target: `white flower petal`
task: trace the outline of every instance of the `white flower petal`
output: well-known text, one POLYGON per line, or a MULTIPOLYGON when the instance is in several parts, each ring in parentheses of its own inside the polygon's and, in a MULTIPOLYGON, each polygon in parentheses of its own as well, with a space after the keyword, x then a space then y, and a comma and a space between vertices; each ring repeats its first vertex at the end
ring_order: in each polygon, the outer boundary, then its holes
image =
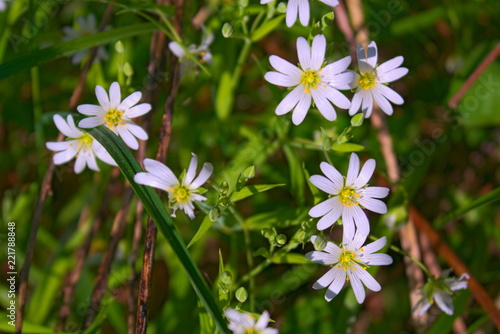
POLYGON ((286 87, 292 87, 297 85, 300 84, 300 80, 298 80, 287 75, 280 73, 271 71, 266 73, 264 77, 265 79, 266 80, 272 84, 279 86, 286 87))
POLYGON ((96 127, 105 123, 105 122, 104 118, 98 117, 89 117, 82 119, 78 124, 80 128, 92 128, 96 127))
MULTIPOLYGON (((382 290, 380 285, 366 270, 362 269, 362 267, 358 265, 354 266, 359 270, 356 270, 356 275, 363 283, 367 288, 373 291, 378 291, 382 290)), ((380 255, 384 255, 386 254, 382 254, 380 255)))
POLYGON ((385 187, 380 187, 370 186, 372 187, 367 187, 362 190, 362 195, 365 196, 373 198, 384 198, 388 195, 389 191, 389 188, 385 187))
POLYGON ((336 268, 333 268, 329 270, 322 276, 313 284, 313 289, 320 290, 318 289, 323 289, 329 286, 333 281, 335 276, 336 268))
POLYGON ((53 120, 58 130, 66 136, 72 138, 77 138, 84 134, 74 126, 74 121, 72 116, 70 115, 67 116, 67 121, 65 121, 63 117, 59 115, 55 114, 53 117, 53 120))
POLYGON ((324 95, 326 95, 322 88, 318 88, 320 89, 315 89, 311 90, 311 92, 314 102, 316 106, 320 112, 326 119, 330 121, 334 121, 335 120, 337 116, 335 110, 331 104, 324 95))
POLYGON ((376 166, 376 163, 374 159, 370 159, 365 162, 356 180, 353 184, 355 188, 360 188, 366 185, 372 176, 376 166))
POLYGON ((330 86, 336 89, 343 90, 350 90, 353 88, 352 86, 354 79, 355 81, 356 73, 350 70, 345 71, 345 72, 334 75, 333 77, 328 83, 330 86))
MULTIPOLYGON (((373 108, 373 97, 371 91, 364 91, 362 97, 362 111, 365 115, 366 118, 369 118, 371 115, 373 108)), ((360 90, 365 90, 362 88, 357 88, 360 90)))
POLYGON ((79 105, 77 108, 78 112, 79 112, 84 115, 91 116, 95 116, 100 114, 104 112, 101 106, 94 105, 90 104, 82 104, 84 105, 79 105))
POLYGON ((63 151, 67 149, 72 145, 76 145, 77 141, 78 140, 72 140, 72 141, 52 142, 48 142, 47 141, 46 146, 49 150, 56 151, 63 151))
POLYGON ((200 187, 202 185, 209 179, 212 174, 213 170, 213 166, 211 163, 205 162, 198 176, 191 184, 191 189, 196 189, 200 187))
POLYGON ((389 255, 385 254, 380 254, 376 253, 378 254, 371 254, 362 258, 362 263, 364 263, 368 265, 388 265, 392 264, 393 260, 389 255))
POLYGON ((334 62, 327 65, 323 68, 322 74, 326 81, 327 80, 332 80, 334 76, 339 74, 347 70, 352 60, 351 56, 347 56, 345 57, 340 59, 334 62))
POLYGON ((360 163, 359 158, 356 153, 352 153, 350 157, 349 165, 346 180, 346 186, 353 186, 358 176, 360 163))
POLYGON ((325 192, 332 195, 337 195, 340 189, 338 184, 334 184, 331 180, 321 175, 314 175, 310 177, 310 182, 315 186, 324 192, 325 192))
POLYGON ((193 153, 191 153, 192 155, 188 169, 185 175, 183 180, 183 184, 188 185, 192 182, 196 174, 197 163, 198 163, 197 155, 193 153))
POLYGON ((106 90, 102 87, 98 85, 97 85, 95 89, 96 96, 100 105, 101 105, 104 110, 109 110, 110 108, 110 103, 106 90))
POLYGON ((375 101, 383 112, 390 116, 391 115, 393 114, 393 107, 385 97, 377 91, 376 87, 372 89, 372 95, 375 101))
POLYGON ((98 167, 96 159, 94 154, 93 152, 91 153, 86 158, 87 166, 91 169, 95 171, 99 171, 99 167, 98 167))
POLYGON ((167 188, 179 184, 178 180, 172 171, 167 166, 160 162, 152 159, 145 159, 144 164, 145 170, 155 176, 162 180, 165 184, 167 188))
POLYGON ((363 247, 364 249, 365 254, 370 254, 375 252, 383 248, 385 245, 387 241, 387 239, 385 236, 363 247))
POLYGON ((331 254, 323 252, 315 251, 311 251, 313 252, 309 252, 304 256, 308 259, 317 263, 328 265, 330 265, 336 263, 338 259, 331 254))
POLYGON ((338 294, 344 285, 346 278, 346 272, 342 269, 336 268, 331 269, 335 270, 335 274, 333 282, 330 285, 327 290, 325 294, 325 299, 329 302, 338 295, 338 294))
POLYGON ((267 326, 269 322, 270 318, 269 312, 265 311, 264 311, 259 318, 255 325, 255 328, 260 330, 264 330, 267 326))
POLYGON ((151 173, 143 172, 141 172, 134 175, 134 181, 138 184, 150 186, 158 189, 166 191, 169 186, 165 181, 161 179, 157 176, 151 173))
POLYGON ((362 205, 368 210, 381 214, 383 214, 387 213, 387 207, 385 203, 377 199, 369 198, 371 197, 362 197, 359 202, 362 205))
POLYGON ((434 294, 434 298, 439 308, 444 312, 449 315, 453 315, 454 307, 451 296, 446 293, 442 291, 439 290, 434 294))
POLYGON ((358 272, 356 271, 349 270, 350 276, 349 274, 350 280, 350 282, 354 292, 356 299, 360 305, 363 303, 365 298, 365 290, 358 276, 358 272))
POLYGON ((310 13, 309 6, 309 0, 299 0, 298 7, 298 9, 300 21, 303 26, 307 26, 309 22, 310 13))
POLYGON ((355 234, 355 225, 352 214, 351 210, 349 210, 349 207, 343 207, 342 217, 344 233, 344 238, 353 240, 352 239, 355 234))
POLYGON ((354 116, 352 115, 356 114, 359 109, 360 109, 362 101, 362 95, 360 92, 356 92, 353 97, 352 99, 351 106, 349 110, 349 115, 354 116))
POLYGON ((387 83, 392 82, 399 79, 404 76, 408 73, 408 69, 403 67, 401 67, 382 74, 378 74, 379 82, 382 83, 387 83))
POLYGON ((311 51, 309 45, 307 41, 304 37, 299 37, 296 42, 297 46, 297 51, 300 65, 301 65, 303 71, 314 70, 318 70, 316 69, 311 67, 310 63, 311 57, 311 51))
POLYGON ((370 229, 370 227, 368 219, 366 215, 360 207, 356 205, 345 209, 350 210, 353 216, 354 221, 357 228, 357 232, 363 235, 369 235, 370 229))
POLYGON ((395 69, 401 65, 403 63, 404 59, 402 56, 397 56, 399 57, 396 57, 383 63, 376 68, 379 75, 384 73, 395 69))
POLYGON ((334 224, 339 219, 343 212, 342 204, 341 204, 339 200, 335 197, 336 201, 332 201, 332 208, 330 212, 322 217, 318 222, 317 225, 317 229, 321 231, 326 229, 334 224))
POLYGON ((67 150, 56 153, 53 157, 54 164, 57 165, 63 164, 73 159, 77 153, 77 149, 76 146, 72 146, 67 149, 67 150))
MULTIPOLYGON (((292 121, 295 125, 299 125, 304 119, 311 105, 311 95, 306 93, 307 92, 302 91, 301 95, 300 95, 298 103, 295 108, 292 114, 292 121)), ((299 85, 297 88, 300 87, 299 85)))
POLYGON ((286 12, 286 25, 289 27, 293 26, 297 18, 298 12, 299 0, 289 0, 287 5, 286 12))
POLYGON ((136 150, 139 148, 139 144, 136 138, 131 133, 126 125, 119 125, 114 128, 114 129, 121 138, 122 138, 126 145, 132 149, 136 150))
POLYGON ((95 154, 99 159, 108 164, 113 166, 117 166, 116 162, 114 160, 111 156, 101 144, 96 140, 94 140, 92 144, 92 148, 95 154))
POLYGON ((322 2, 328 5, 333 7, 338 5, 339 4, 338 0, 319 0, 322 2))
POLYGON ((74 170, 76 174, 78 174, 82 172, 85 168, 86 164, 86 157, 82 152, 76 159, 74 166, 74 170))
POLYGON ((141 116, 147 113, 151 110, 151 104, 147 103, 143 103, 128 109, 125 113, 126 117, 131 118, 133 118, 141 116))
POLYGON ((273 55, 269 57, 269 59, 270 63, 273 68, 279 72, 290 76, 297 79, 300 83, 300 79, 302 71, 296 66, 285 60, 275 55, 273 55))
POLYGON ((416 304, 413 311, 415 311, 418 309, 417 315, 420 316, 424 314, 431 306, 431 305, 425 296, 423 296, 416 304))
MULTIPOLYGON (((310 65, 311 69, 313 69, 317 70, 321 68, 324 61, 326 49, 326 40, 325 36, 320 34, 321 35, 316 35, 313 40, 312 45, 310 65)), ((309 14, 309 10, 308 1, 302 1, 307 4, 307 11, 309 14)))
POLYGON ((316 218, 324 216, 326 214, 331 211, 334 204, 333 202, 339 200, 334 197, 326 200, 314 206, 314 207, 310 209, 308 213, 310 217, 316 218))
POLYGON ((121 96, 120 85, 117 83, 119 82, 113 82, 110 87, 110 92, 109 96, 110 102, 110 109, 113 108, 113 109, 118 107, 120 104, 121 100, 121 96))
POLYGON ((376 67, 377 66, 378 56, 377 46, 375 42, 373 41, 369 43, 366 51, 367 53, 367 58, 365 58, 367 63, 371 66, 372 69, 376 67))
POLYGON ((321 87, 320 89, 324 90, 326 98, 338 107, 342 109, 349 109, 351 105, 351 103, 348 98, 341 93, 336 89, 330 86, 325 86, 327 87, 321 87))
POLYGON ((118 105, 118 109, 121 110, 126 110, 138 103, 142 97, 142 93, 140 91, 136 91, 127 97, 118 105))
POLYGON ((170 42, 168 46, 169 46, 170 51, 179 58, 184 58, 182 57, 186 56, 186 53, 182 47, 176 42, 170 42))
POLYGON ((404 99, 397 93, 392 89, 389 87, 385 85, 376 85, 375 90, 386 98, 390 101, 395 104, 400 105, 404 103, 404 99))
POLYGON ((126 123, 126 127, 132 134, 133 135, 139 139, 143 140, 147 140, 148 139, 148 135, 144 129, 138 125, 132 122, 133 121, 129 121, 126 123))
POLYGON ((343 176, 341 174, 335 167, 326 162, 322 162, 320 165, 320 168, 324 175, 333 182, 334 192, 331 194, 338 194, 343 186, 344 182, 343 176))
POLYGON ((276 108, 276 109, 275 113, 278 115, 282 115, 287 113, 291 111, 297 104, 302 95, 303 90, 303 86, 297 86, 282 100, 276 108))

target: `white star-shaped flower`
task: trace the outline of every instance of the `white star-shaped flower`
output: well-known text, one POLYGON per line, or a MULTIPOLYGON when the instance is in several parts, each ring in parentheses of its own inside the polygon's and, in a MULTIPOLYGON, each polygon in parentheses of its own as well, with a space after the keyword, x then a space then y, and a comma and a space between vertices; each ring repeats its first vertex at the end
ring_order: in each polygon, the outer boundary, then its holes
MULTIPOLYGON (((72 40, 83 36, 90 35, 97 33, 98 31, 96 24, 96 20, 94 14, 89 14, 86 18, 82 16, 77 16, 77 24, 75 28, 69 26, 63 27, 63 31, 65 35, 62 40, 65 41, 72 40)), ((72 57, 72 63, 75 65, 81 62, 86 55, 88 54, 89 50, 82 50, 75 53, 72 57)), ((108 60, 108 55, 103 46, 99 46, 94 61, 103 60, 108 60)))
MULTIPOLYGON (((286 10, 286 25, 289 27, 293 26, 299 16, 300 21, 303 26, 308 26, 310 15, 309 0, 289 0, 286 10)), ((338 0, 319 0, 328 5, 333 7, 339 4, 338 0)), ((262 4, 266 4, 274 0, 261 0, 260 3, 262 4)))
POLYGON ((75 173, 79 174, 88 166, 91 170, 100 171, 96 161, 96 157, 110 165, 117 166, 117 164, 101 144, 88 134, 83 132, 77 128, 71 115, 67 116, 67 121, 59 115, 54 115, 53 118, 55 124, 59 131, 69 138, 68 140, 59 142, 47 142, 46 147, 51 150, 58 152, 53 156, 54 164, 58 165, 63 164, 71 160, 76 156, 76 161, 74 167, 75 173))
POLYGON ((372 41, 369 45, 366 54, 362 45, 358 44, 357 51, 359 73, 356 73, 351 85, 356 91, 353 97, 351 106, 348 113, 353 116, 360 108, 367 118, 371 115, 373 107, 373 101, 377 102, 380 108, 388 115, 392 115, 393 108, 390 102, 400 105, 404 103, 403 98, 397 93, 386 85, 389 83, 399 79, 408 73, 408 69, 403 67, 399 67, 403 62, 403 57, 399 56, 387 61, 380 65, 377 65, 378 57, 376 43, 372 41))
MULTIPOLYGON (((346 280, 350 281, 353 290, 358 303, 363 303, 365 296, 365 291, 363 284, 369 289, 373 291, 381 291, 381 286, 366 270, 368 266, 377 265, 388 265, 392 263, 392 259, 389 255, 379 253, 373 254, 385 246, 386 242, 386 237, 381 238, 363 247, 366 236, 357 233, 351 238, 347 238, 345 233, 341 247, 339 247, 333 243, 327 241, 324 251, 313 251, 306 254, 306 258, 312 261, 333 267, 328 272, 321 277, 318 281, 314 283, 313 288, 318 289, 328 288, 325 295, 325 299, 329 302, 338 295, 346 280)), ((310 241, 315 242, 317 236, 312 236, 310 241)))
POLYGON ((197 166, 197 156, 192 152, 192 157, 187 171, 182 181, 179 181, 170 168, 162 163, 152 159, 144 159, 144 165, 146 172, 137 173, 134 178, 134 181, 139 184, 146 185, 169 192, 168 193, 170 206, 173 210, 172 216, 175 217, 175 212, 179 209, 184 211, 191 220, 195 218, 193 201, 205 201, 207 198, 199 194, 199 189, 209 178, 213 171, 213 167, 211 163, 204 163, 199 175, 195 179, 197 166))
POLYGON ((247 313, 243 313, 230 308, 223 311, 230 322, 228 327, 232 332, 234 334, 277 334, 280 332, 278 330, 273 328, 269 328, 268 325, 270 318, 269 314, 266 310, 262 313, 258 320, 257 320, 251 315, 247 313))
POLYGON ((449 271, 447 270, 442 273, 441 277, 437 278, 432 277, 424 286, 419 293, 421 295, 421 299, 415 304, 413 311, 418 313, 416 314, 420 316, 426 312, 431 306, 435 302, 440 309, 448 315, 452 315, 454 311, 454 307, 452 299, 452 295, 456 290, 467 289, 469 276, 467 273, 462 274, 459 278, 453 277, 447 278, 449 271))
POLYGON ((326 162, 321 162, 320 167, 325 176, 319 175, 314 175, 310 177, 311 183, 321 190, 329 194, 330 198, 325 201, 318 204, 309 211, 309 215, 315 218, 322 217, 317 224, 318 230, 323 230, 331 226, 341 217, 343 222, 344 229, 344 233, 347 238, 352 238, 355 232, 355 225, 357 228, 357 232, 363 235, 368 235, 370 231, 369 221, 362 208, 382 214, 387 212, 387 204, 377 199, 386 197, 389 193, 389 189, 385 187, 368 187, 367 184, 371 177, 375 169, 376 163, 374 159, 367 160, 360 172, 360 161, 358 156, 352 152, 350 160, 346 179, 336 168, 326 162))
MULTIPOLYGON (((199 46, 192 44, 188 46, 188 52, 196 58, 200 63, 212 65, 214 60, 210 51, 210 46, 213 42, 214 38, 214 33, 208 32, 202 25, 203 35, 202 40, 199 46)), ((196 64, 188 57, 186 52, 179 43, 173 41, 169 43, 169 48, 173 54, 177 56, 181 65, 181 75, 183 75, 189 70, 196 68, 196 64)))
POLYGON ((353 71, 346 71, 351 61, 350 55, 323 67, 326 49, 326 39, 324 35, 316 35, 313 40, 311 49, 305 38, 301 37, 297 38, 297 51, 300 64, 300 68, 275 55, 270 56, 270 63, 277 72, 272 71, 265 73, 265 79, 269 82, 278 86, 294 88, 281 102, 276 109, 276 115, 284 115, 293 109, 292 120, 295 125, 300 124, 304 119, 313 101, 319 111, 327 120, 332 121, 336 119, 336 113, 332 103, 343 109, 348 109, 352 103, 338 89, 349 89, 354 76, 353 71))
POLYGON ((81 113, 92 117, 85 118, 79 122, 79 127, 84 128, 93 128, 103 124, 121 137, 128 146, 133 149, 137 149, 139 146, 137 139, 148 140, 148 135, 141 127, 134 123, 131 119, 145 114, 151 110, 151 105, 147 103, 136 105, 142 97, 142 93, 138 91, 133 93, 121 101, 120 85, 116 82, 111 83, 109 98, 104 88, 98 85, 95 90, 99 105, 84 104, 77 107, 77 110, 81 113))

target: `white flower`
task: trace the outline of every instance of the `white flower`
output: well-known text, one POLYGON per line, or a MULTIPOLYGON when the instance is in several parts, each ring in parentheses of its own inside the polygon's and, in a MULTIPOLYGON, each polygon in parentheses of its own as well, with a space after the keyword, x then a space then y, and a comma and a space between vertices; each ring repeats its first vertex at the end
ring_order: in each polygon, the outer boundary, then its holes
POLYGON ((277 334, 280 332, 276 329, 267 327, 270 319, 269 313, 266 311, 263 312, 257 321, 253 316, 247 313, 242 313, 228 307, 224 312, 226 316, 230 322, 228 327, 232 332, 234 334, 277 334))
POLYGON ((57 151, 53 158, 55 164, 58 165, 66 163, 76 156, 76 161, 74 167, 75 173, 81 173, 87 165, 91 170, 99 171, 96 160, 96 156, 101 160, 113 166, 117 166, 116 162, 113 159, 100 143, 96 141, 93 137, 88 134, 81 131, 77 128, 71 115, 68 116, 66 121, 59 115, 54 115, 53 118, 55 124, 59 131, 69 138, 69 140, 58 142, 47 142, 46 147, 53 151, 57 151))
POLYGON ((4 11, 7 7, 7 1, 11 1, 9 0, 0 0, 0 12, 4 11))
POLYGON ((349 110, 349 115, 354 115, 361 107, 361 111, 365 114, 365 117, 370 117, 373 107, 373 101, 377 102, 380 108, 388 115, 392 115, 393 108, 390 102, 399 105, 404 103, 403 98, 397 93, 386 85, 386 84, 399 79, 408 73, 408 69, 403 67, 399 67, 403 62, 403 57, 399 56, 387 61, 380 65, 377 65, 377 48, 376 43, 372 41, 368 46, 367 55, 363 47, 360 43, 357 48, 357 52, 359 71, 355 76, 351 86, 356 91, 353 97, 351 106, 349 110))
MULTIPOLYGON (((313 251, 306 254, 306 258, 312 261, 333 267, 328 272, 321 277, 318 281, 314 283, 313 288, 318 289, 328 288, 324 297, 328 302, 338 295, 346 280, 350 281, 357 300, 361 305, 365 298, 365 292, 363 284, 369 289, 373 291, 380 291, 382 286, 366 271, 367 267, 373 265, 388 265, 392 263, 392 259, 389 255, 379 253, 373 254, 385 246, 386 242, 386 237, 381 238, 363 247, 366 236, 356 233, 353 238, 346 238, 345 232, 341 248, 328 241, 323 251, 313 251)), ((311 240, 314 243, 317 237, 312 235, 311 240)))
POLYGON ((152 159, 145 159, 144 164, 146 172, 137 173, 134 178, 135 182, 139 184, 146 185, 163 190, 168 192, 170 205, 173 210, 172 216, 175 217, 176 210, 181 209, 188 215, 190 219, 195 219, 193 201, 205 201, 206 198, 198 193, 198 188, 206 182, 213 172, 213 167, 211 163, 204 163, 202 169, 196 179, 197 156, 192 152, 192 159, 185 175, 181 183, 171 170, 162 163, 152 159))
POLYGON ((424 286, 419 293, 422 297, 415 305, 413 311, 414 312, 418 310, 417 315, 420 316, 426 312, 435 301, 438 307, 444 312, 449 315, 453 315, 454 307, 451 296, 455 290, 467 289, 468 283, 465 279, 469 279, 469 275, 465 273, 458 278, 454 277, 450 278, 445 278, 449 273, 448 269, 442 273, 441 277, 437 278, 432 277, 424 286))
POLYGON ((309 215, 315 218, 322 217, 317 224, 318 230, 323 230, 331 226, 341 217, 343 222, 344 232, 347 238, 352 238, 355 232, 355 224, 358 232, 365 236, 369 234, 370 228, 368 219, 362 208, 382 214, 387 213, 387 207, 385 203, 377 199, 386 197, 389 193, 389 189, 385 187, 368 187, 367 184, 375 169, 376 163, 374 159, 367 160, 360 172, 360 161, 358 156, 352 152, 350 159, 349 166, 346 179, 344 178, 336 168, 326 162, 321 162, 320 167, 325 176, 319 175, 314 175, 310 177, 310 181, 319 189, 329 194, 330 198, 325 201, 318 204, 309 211, 309 215))
MULTIPOLYGON (((95 34, 98 30, 96 26, 96 20, 94 14, 89 14, 86 18, 82 16, 77 16, 77 24, 75 28, 68 26, 64 27, 63 30, 65 34, 62 41, 72 40, 83 36, 95 34)), ((72 57, 72 63, 75 65, 81 62, 86 55, 90 51, 86 50, 82 50, 75 53, 72 57)), ((103 60, 108 60, 108 55, 103 46, 99 46, 96 54, 95 61, 102 59, 103 60)))
POLYGON ((138 91, 133 93, 122 101, 121 100, 120 85, 116 82, 111 83, 109 98, 104 88, 97 85, 95 90, 99 105, 84 104, 77 107, 77 110, 84 115, 93 116, 84 119, 79 122, 79 127, 84 128, 93 128, 103 124, 121 137, 128 146, 133 149, 137 149, 139 145, 136 138, 143 140, 147 140, 149 135, 139 126, 130 120, 133 118, 142 116, 151 110, 151 105, 147 103, 136 105, 142 97, 142 93, 138 91))
MULTIPOLYGON (((194 44, 189 45, 187 49, 189 53, 195 57, 200 63, 212 65, 213 61, 212 55, 209 49, 214 39, 213 33, 208 33, 202 25, 203 35, 202 40, 200 45, 198 47, 194 44)), ((169 48, 172 53, 178 57, 181 64, 181 75, 185 74, 189 70, 195 68, 196 66, 195 62, 190 59, 187 55, 186 51, 182 48, 180 44, 176 42, 169 42, 169 48)))
POLYGON ((276 115, 283 115, 294 109, 292 117, 293 124, 298 125, 303 121, 313 101, 320 112, 327 120, 332 121, 336 119, 336 113, 331 103, 342 109, 350 108, 350 101, 337 89, 349 89, 354 76, 353 71, 346 71, 351 61, 350 55, 323 67, 326 48, 326 39, 324 35, 316 35, 313 40, 311 49, 306 39, 302 37, 297 38, 297 51, 300 64, 300 68, 275 55, 270 56, 270 63, 277 72, 272 71, 265 73, 265 79, 272 84, 285 87, 295 87, 281 102, 276 109, 276 115))
MULTIPOLYGON (((296 22, 298 15, 303 26, 307 26, 309 22, 310 14, 309 4, 309 0, 289 0, 286 11, 286 23, 289 28, 296 22)), ((333 7, 339 4, 338 0, 319 0, 328 5, 333 7)), ((260 3, 265 4, 270 2, 273 0, 261 0, 260 3)))

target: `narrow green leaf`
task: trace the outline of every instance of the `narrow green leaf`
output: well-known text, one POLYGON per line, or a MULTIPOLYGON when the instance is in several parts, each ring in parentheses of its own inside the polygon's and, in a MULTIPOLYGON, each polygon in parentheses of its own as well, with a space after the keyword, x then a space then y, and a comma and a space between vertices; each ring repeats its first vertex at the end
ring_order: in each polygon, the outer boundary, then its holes
POLYGON ((213 222, 207 214, 202 222, 198 230, 189 243, 187 247, 188 248, 189 248, 201 238, 210 228, 213 225, 214 221, 213 222))
POLYGON ((273 263, 282 264, 311 264, 311 261, 307 259, 304 255, 295 253, 286 253, 284 254, 277 254, 271 257, 270 259, 273 263))
POLYGON ((302 168, 302 163, 295 150, 288 146, 284 146, 283 148, 290 170, 290 178, 292 191, 300 205, 303 205, 305 202, 305 179, 304 174, 302 168))
POLYGON ((233 202, 239 201, 243 199, 261 192, 264 192, 274 188, 283 186, 286 184, 262 184, 260 185, 251 185, 243 187, 239 192, 234 192, 231 196, 230 200, 233 202))
POLYGON ((285 16, 284 15, 280 15, 270 20, 265 22, 260 26, 256 29, 251 38, 252 42, 256 42, 260 40, 266 36, 277 27, 279 26, 279 25, 283 20, 285 16))
POLYGON ((143 171, 139 164, 120 138, 107 128, 102 126, 87 131, 100 143, 101 143, 116 162, 124 175, 137 195, 141 200, 146 210, 170 244, 187 274, 194 289, 207 311, 212 318, 217 329, 222 333, 228 333, 227 327, 221 313, 200 272, 190 255, 185 245, 157 193, 150 187, 139 185, 134 181, 135 174, 143 171))
POLYGON ((442 217, 435 220, 433 225, 436 227, 440 227, 447 223, 451 221, 459 218, 464 215, 468 212, 473 210, 481 206, 500 200, 500 188, 498 188, 480 197, 473 201, 468 205, 461 208, 455 210, 442 217))
POLYGON ((157 28, 151 23, 141 23, 105 31, 57 44, 53 46, 32 52, 14 59, 4 64, 0 65, 0 79, 5 78, 18 72, 56 59, 65 56, 72 54, 78 51, 86 49, 118 40, 131 36, 151 32, 157 28))
POLYGON ((366 148, 363 146, 358 144, 350 143, 344 142, 346 143, 335 143, 332 145, 332 149, 339 152, 355 152, 362 151, 366 148))
POLYGON ((233 104, 233 100, 234 82, 230 71, 226 71, 222 73, 217 91, 215 106, 216 106, 216 112, 219 119, 224 120, 229 116, 233 104))

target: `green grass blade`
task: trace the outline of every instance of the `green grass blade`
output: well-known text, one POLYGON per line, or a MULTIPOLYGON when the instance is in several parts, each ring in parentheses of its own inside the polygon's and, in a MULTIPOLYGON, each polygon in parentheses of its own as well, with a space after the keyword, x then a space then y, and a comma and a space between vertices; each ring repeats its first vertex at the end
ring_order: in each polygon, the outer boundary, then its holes
POLYGON ((21 56, 1 65, 0 66, 0 80, 16 73, 30 68, 56 59, 65 56, 72 54, 78 51, 86 49, 118 40, 131 36, 137 35, 155 30, 157 28, 151 23, 141 23, 105 31, 91 35, 60 43, 56 45, 29 53, 23 56, 21 56))
POLYGON ((500 200, 500 188, 498 188, 480 197, 473 201, 468 205, 453 211, 442 217, 435 220, 433 225, 436 227, 440 227, 447 223, 451 221, 459 218, 468 212, 477 208, 484 205, 500 200))
POLYGON ((225 322, 220 311, 196 265, 192 259, 183 241, 177 231, 158 194, 150 187, 139 185, 134 182, 134 175, 139 172, 143 171, 139 164, 120 138, 107 128, 103 126, 101 126, 88 131, 95 139, 103 145, 116 162, 124 175, 137 195, 141 200, 145 208, 169 243, 179 259, 187 274, 195 291, 220 332, 224 333, 228 332, 225 322))

